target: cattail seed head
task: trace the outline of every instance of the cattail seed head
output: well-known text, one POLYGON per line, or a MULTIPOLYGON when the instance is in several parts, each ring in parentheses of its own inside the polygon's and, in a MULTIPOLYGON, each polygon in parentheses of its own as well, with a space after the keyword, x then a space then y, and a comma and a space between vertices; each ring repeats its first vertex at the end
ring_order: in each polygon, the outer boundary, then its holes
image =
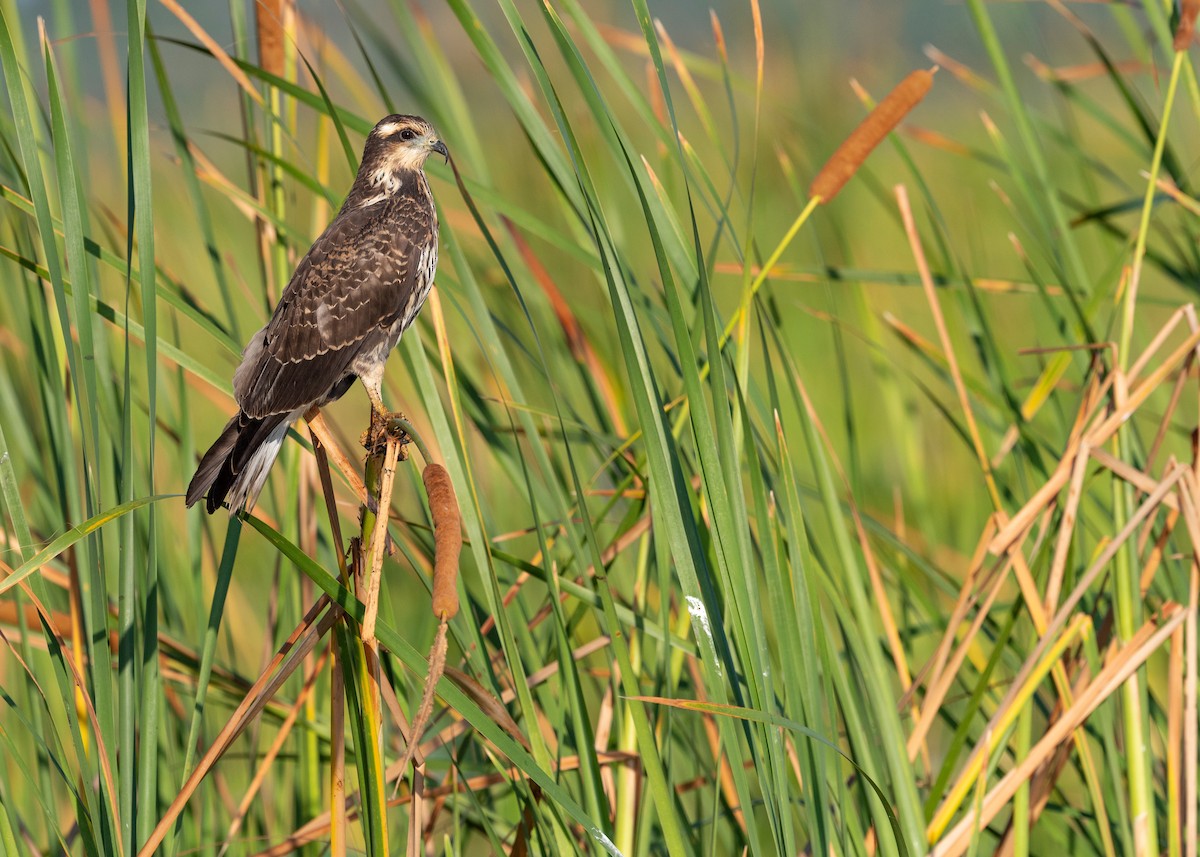
POLYGON ((1175 34, 1173 47, 1176 52, 1182 52, 1188 50, 1194 34, 1198 16, 1200 16, 1200 0, 1182 0, 1179 19, 1175 34))
POLYGON ((842 143, 821 169, 810 186, 810 196, 820 198, 824 203, 832 200, 849 179, 855 174, 867 157, 915 106, 925 97, 932 85, 936 67, 931 70, 918 70, 911 73, 886 96, 842 143))
POLYGON ((432 609, 435 616, 443 622, 458 614, 459 604, 456 584, 462 543, 460 513, 455 494, 448 472, 441 464, 431 463, 425 467, 422 477, 426 489, 431 516, 434 524, 435 550, 432 595, 432 609))

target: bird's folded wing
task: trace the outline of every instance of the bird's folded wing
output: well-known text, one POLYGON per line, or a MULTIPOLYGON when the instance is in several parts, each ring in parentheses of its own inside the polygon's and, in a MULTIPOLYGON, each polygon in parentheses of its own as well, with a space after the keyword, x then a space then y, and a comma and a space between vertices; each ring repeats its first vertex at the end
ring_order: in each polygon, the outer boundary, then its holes
POLYGON ((402 313, 410 295, 419 288, 418 250, 404 233, 412 234, 412 225, 394 218, 382 219, 369 208, 342 212, 312 247, 297 268, 270 322, 247 344, 242 363, 235 374, 234 389, 240 408, 249 416, 258 417, 287 412, 321 401, 350 371, 351 364, 369 334, 391 324, 402 313))

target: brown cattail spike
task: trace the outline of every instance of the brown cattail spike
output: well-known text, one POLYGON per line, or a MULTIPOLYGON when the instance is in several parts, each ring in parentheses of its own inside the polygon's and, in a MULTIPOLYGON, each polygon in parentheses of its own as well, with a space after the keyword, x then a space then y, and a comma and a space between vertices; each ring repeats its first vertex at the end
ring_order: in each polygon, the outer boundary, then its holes
POLYGON ((850 178, 854 175, 871 152, 925 96, 931 88, 936 67, 930 70, 918 70, 911 73, 884 98, 843 142, 820 170, 810 186, 810 196, 819 198, 824 202, 831 201, 850 178))
POLYGON ((259 0, 255 5, 255 13, 260 66, 266 71, 277 76, 282 76, 284 72, 284 47, 283 18, 284 10, 282 0, 259 0))
POLYGON ((442 621, 448 620, 457 614, 459 606, 456 584, 462 543, 460 512, 448 472, 441 464, 431 463, 425 467, 422 477, 426 490, 432 519, 434 524, 435 550, 432 596, 432 609, 435 616, 442 621))
POLYGON ((1175 34, 1173 47, 1176 52, 1183 52, 1188 50, 1194 34, 1198 16, 1200 16, 1200 0, 1182 0, 1179 19, 1175 34))

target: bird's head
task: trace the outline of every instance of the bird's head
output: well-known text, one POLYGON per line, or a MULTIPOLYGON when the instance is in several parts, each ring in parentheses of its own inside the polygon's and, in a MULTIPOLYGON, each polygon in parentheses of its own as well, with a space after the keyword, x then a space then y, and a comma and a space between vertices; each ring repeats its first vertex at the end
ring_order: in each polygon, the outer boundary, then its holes
POLYGON ((436 152, 448 160, 449 156, 446 146, 442 143, 433 127, 422 118, 411 115, 390 115, 381 120, 368 135, 364 148, 363 165, 372 174, 392 173, 407 170, 420 171, 429 155, 436 152))

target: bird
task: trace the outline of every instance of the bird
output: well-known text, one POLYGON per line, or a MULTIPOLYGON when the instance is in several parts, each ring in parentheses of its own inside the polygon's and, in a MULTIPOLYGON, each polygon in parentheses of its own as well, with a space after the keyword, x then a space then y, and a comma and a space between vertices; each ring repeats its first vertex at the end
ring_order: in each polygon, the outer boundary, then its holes
POLYGON ((367 135, 356 177, 340 210, 298 264, 269 321, 249 339, 232 380, 238 410, 200 461, 184 498, 189 508, 205 496, 209 515, 227 503, 231 515, 253 507, 291 424, 310 410, 341 398, 358 378, 366 389, 374 415, 385 420, 389 415, 381 396, 384 367, 389 354, 415 319, 433 286, 438 258, 438 218, 424 168, 427 158, 436 152, 449 162, 449 151, 431 124, 418 116, 394 114, 381 119, 367 135))

